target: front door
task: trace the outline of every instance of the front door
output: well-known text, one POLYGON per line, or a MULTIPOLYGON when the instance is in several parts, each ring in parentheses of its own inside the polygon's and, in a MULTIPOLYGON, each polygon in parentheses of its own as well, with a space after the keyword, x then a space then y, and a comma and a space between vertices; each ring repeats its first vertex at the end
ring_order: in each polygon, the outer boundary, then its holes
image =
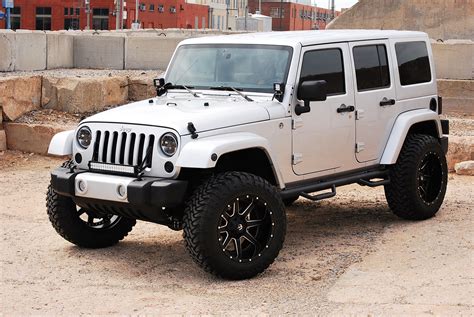
POLYGON ((370 165, 372 160, 374 164, 380 159, 387 139, 390 133, 395 117, 395 111, 397 111, 396 96, 393 74, 392 70, 394 67, 391 62, 389 44, 387 40, 356 42, 350 44, 353 59, 355 83, 355 102, 357 114, 356 127, 356 157, 358 162, 370 165))
MULTIPOLYGON (((354 147, 355 143, 355 129, 354 96, 349 45, 344 43, 304 47, 302 51, 302 61, 299 73, 299 80, 326 80, 328 96, 326 101, 310 102, 311 111, 300 115, 296 115, 293 107, 293 170, 296 175, 304 175, 314 173, 327 174, 344 171, 353 168, 355 161, 354 147)), ((303 104, 303 100, 297 100, 298 104, 303 104)))

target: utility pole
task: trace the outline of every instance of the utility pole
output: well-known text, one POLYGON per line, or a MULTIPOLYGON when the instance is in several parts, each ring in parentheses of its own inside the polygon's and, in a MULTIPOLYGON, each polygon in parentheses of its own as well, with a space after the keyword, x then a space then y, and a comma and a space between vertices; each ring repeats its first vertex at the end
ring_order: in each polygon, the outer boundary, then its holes
MULTIPOLYGON (((120 12, 121 14, 120 29, 123 30, 124 18, 125 20, 124 15, 124 11, 125 7, 124 0, 121 0, 120 6, 121 6, 120 12)), ((127 16, 128 18, 128 15, 127 16)))
POLYGON ((6 29, 11 29, 11 10, 8 6, 6 9, 6 29))
POLYGON ((331 0, 331 19, 332 21, 335 17, 335 0, 331 0))
POLYGON ((2 3, 3 6, 6 10, 5 19, 6 17, 6 29, 11 29, 11 9, 14 8, 14 0, 3 0, 2 3))
POLYGON ((282 31, 283 29, 282 25, 283 15, 283 0, 280 0, 280 8, 279 12, 280 24, 279 31, 282 31))
POLYGON ((226 25, 225 29, 226 31, 228 30, 229 22, 229 10, 230 0, 226 0, 226 25))
POLYGON ((85 0, 86 12, 86 28, 84 29, 89 30, 90 28, 90 0, 85 0))
POLYGON ((119 30, 120 28, 120 19, 121 13, 120 15, 121 5, 121 0, 115 0, 115 7, 116 25, 116 30, 119 30))

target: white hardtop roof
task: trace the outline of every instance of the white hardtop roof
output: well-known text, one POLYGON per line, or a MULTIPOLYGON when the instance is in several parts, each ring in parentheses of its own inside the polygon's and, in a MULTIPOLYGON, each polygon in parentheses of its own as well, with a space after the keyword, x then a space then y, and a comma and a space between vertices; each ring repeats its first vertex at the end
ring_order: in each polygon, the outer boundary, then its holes
POLYGON ((422 32, 408 31, 378 30, 352 30, 322 30, 300 31, 268 32, 260 32, 231 35, 227 35, 204 37, 194 38, 185 40, 180 44, 259 44, 276 45, 295 46, 299 44, 305 46, 310 45, 339 42, 357 41, 377 39, 402 38, 428 38, 427 34, 422 32))

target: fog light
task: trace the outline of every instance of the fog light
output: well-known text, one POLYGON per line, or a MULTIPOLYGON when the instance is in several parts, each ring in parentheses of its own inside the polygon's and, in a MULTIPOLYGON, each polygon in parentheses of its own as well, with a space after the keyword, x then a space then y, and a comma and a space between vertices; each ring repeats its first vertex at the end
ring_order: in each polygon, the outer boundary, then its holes
POLYGON ((77 188, 80 193, 84 194, 87 190, 87 185, 85 181, 81 180, 79 180, 77 184, 77 188))
POLYGON ((171 173, 174 169, 174 166, 172 162, 168 161, 167 161, 164 166, 165 170, 167 173, 171 173))
POLYGON ((82 161, 82 155, 80 153, 76 153, 75 158, 76 163, 80 164, 82 161))
POLYGON ((121 184, 117 186, 117 192, 118 196, 122 199, 126 199, 127 195, 127 191, 125 186, 121 184))

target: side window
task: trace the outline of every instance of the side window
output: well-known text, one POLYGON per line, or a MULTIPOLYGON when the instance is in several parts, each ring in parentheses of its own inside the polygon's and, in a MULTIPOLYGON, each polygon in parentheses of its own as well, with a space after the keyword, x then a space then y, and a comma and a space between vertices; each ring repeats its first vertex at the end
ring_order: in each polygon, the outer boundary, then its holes
POLYGON ((353 48, 353 53, 356 72, 357 84, 358 91, 378 89, 385 88, 390 86, 390 78, 387 58, 387 54, 385 45, 368 45, 364 46, 358 46, 353 48))
POLYGON ((401 42, 395 44, 399 72, 401 84, 403 86, 429 82, 431 81, 431 72, 428 54, 427 47, 425 42, 420 41, 418 42, 401 42))
POLYGON ((324 80, 328 83, 327 90, 328 95, 345 94, 345 82, 343 62, 342 51, 336 48, 337 49, 328 49, 305 52, 303 59, 300 82, 306 80, 324 80))

